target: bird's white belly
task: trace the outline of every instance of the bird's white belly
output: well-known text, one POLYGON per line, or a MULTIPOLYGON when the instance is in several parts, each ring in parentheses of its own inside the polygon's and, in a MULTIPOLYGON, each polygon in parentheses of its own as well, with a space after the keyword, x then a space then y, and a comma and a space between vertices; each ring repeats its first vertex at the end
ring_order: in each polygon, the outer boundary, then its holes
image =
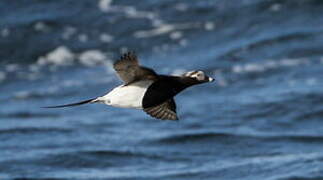
POLYGON ((122 85, 115 88, 107 94, 99 98, 102 101, 106 104, 109 105, 116 107, 127 108, 133 108, 142 109, 142 100, 148 87, 154 82, 150 81, 146 80, 148 81, 140 81, 126 86, 122 85))

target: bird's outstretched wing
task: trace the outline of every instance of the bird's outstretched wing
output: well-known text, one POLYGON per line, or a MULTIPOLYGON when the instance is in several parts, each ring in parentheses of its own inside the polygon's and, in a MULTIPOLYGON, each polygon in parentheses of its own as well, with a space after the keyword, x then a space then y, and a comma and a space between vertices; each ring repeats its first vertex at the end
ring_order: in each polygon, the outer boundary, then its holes
POLYGON ((136 81, 143 80, 155 80, 157 79, 157 75, 153 70, 139 65, 139 63, 136 55, 132 52, 129 52, 122 55, 119 60, 117 60, 114 64, 114 68, 121 80, 123 80, 126 85, 136 81))
POLYGON ((161 104, 153 107, 145 108, 144 111, 151 116, 157 118, 157 119, 166 120, 178 120, 178 118, 176 112, 176 105, 174 99, 172 98, 161 104))

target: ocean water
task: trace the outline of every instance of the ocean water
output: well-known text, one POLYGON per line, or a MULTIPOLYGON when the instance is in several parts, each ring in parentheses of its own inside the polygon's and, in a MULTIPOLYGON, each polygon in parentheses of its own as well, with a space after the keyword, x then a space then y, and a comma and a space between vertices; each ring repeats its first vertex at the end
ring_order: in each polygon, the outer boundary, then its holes
POLYGON ((207 0, 200 1, 168 0, 161 1, 155 0, 128 1, 124 0, 66 0, 62 1, 48 0, 0 0, 0 179, 55 179, 59 180, 104 179, 127 180, 137 179, 198 180, 323 180, 323 2, 319 0, 207 0), (155 120, 139 110, 121 109, 100 105, 87 105, 63 109, 43 109, 39 107, 74 102, 102 95, 121 83, 114 73, 112 66, 113 61, 128 50, 136 51, 142 64, 153 68, 160 74, 177 74, 196 69, 202 70, 216 79, 216 83, 209 83, 189 88, 176 97, 179 118, 178 122, 155 120))

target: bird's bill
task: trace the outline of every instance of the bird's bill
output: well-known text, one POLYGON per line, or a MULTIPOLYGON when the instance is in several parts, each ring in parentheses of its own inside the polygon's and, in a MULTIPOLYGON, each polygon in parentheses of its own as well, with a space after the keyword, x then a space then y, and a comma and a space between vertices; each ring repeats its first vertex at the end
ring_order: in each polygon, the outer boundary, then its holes
POLYGON ((212 82, 216 80, 214 78, 208 77, 208 82, 212 82))

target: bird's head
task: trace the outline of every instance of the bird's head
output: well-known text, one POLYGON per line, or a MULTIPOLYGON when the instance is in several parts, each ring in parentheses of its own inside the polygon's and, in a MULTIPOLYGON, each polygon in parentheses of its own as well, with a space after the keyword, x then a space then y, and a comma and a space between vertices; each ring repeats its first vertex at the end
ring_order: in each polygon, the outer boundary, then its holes
POLYGON ((213 78, 206 76, 204 72, 202 71, 190 71, 182 75, 185 77, 187 77, 197 82, 198 83, 203 83, 210 82, 214 81, 214 78, 213 78))

